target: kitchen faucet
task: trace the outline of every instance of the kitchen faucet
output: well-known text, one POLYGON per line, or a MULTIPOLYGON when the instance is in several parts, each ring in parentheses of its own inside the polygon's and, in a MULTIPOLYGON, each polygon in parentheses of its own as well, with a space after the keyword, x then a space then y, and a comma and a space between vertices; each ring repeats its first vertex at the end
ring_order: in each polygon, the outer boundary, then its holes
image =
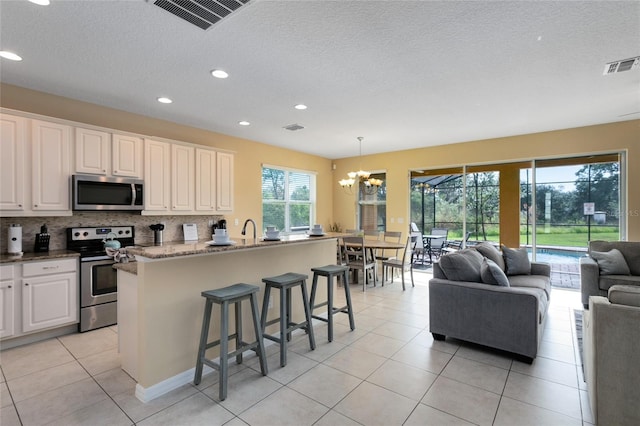
POLYGON ((255 221, 251 219, 247 219, 244 223, 241 233, 242 235, 246 235, 246 228, 248 223, 251 222, 253 225, 253 237, 255 241, 257 239, 256 230, 256 225, 255 221))

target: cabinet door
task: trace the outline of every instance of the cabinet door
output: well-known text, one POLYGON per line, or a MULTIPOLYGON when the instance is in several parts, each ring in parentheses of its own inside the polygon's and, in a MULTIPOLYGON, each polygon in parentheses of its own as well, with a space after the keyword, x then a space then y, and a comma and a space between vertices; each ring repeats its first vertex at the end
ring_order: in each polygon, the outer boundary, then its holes
POLYGON ((24 211, 24 193, 25 163, 24 156, 26 143, 25 138, 26 119, 18 117, 2 114, 0 118, 1 133, 0 139, 0 210, 20 211, 24 211))
POLYGON ((14 294, 15 288, 15 284, 13 280, 8 280, 0 282, 0 306, 2 310, 0 314, 0 338, 8 337, 14 335, 14 313, 15 299, 14 294))
POLYGON ((70 211, 70 185, 69 181, 71 173, 70 162, 71 128, 69 126, 37 120, 32 120, 32 146, 33 150, 32 157, 32 209, 38 211, 70 211))
POLYGON ((78 322, 77 273, 64 273, 23 279, 22 292, 22 332, 28 332, 71 323, 78 322))
POLYGON ((216 196, 217 202, 216 209, 219 211, 233 211, 233 201, 234 187, 233 183, 234 179, 234 154, 218 152, 217 155, 217 177, 216 196))
POLYGON ((172 165, 171 169, 172 181, 171 191, 172 205, 172 210, 177 211, 194 211, 194 196, 195 192, 194 183, 195 178, 194 165, 194 147, 186 146, 175 144, 171 144, 171 151, 172 165))
POLYGON ((143 174, 142 167, 143 146, 142 139, 138 137, 114 134, 112 145, 113 150, 112 157, 112 174, 115 176, 121 176, 142 178, 143 174))
POLYGON ((145 210, 150 211, 166 211, 169 209, 170 195, 170 145, 167 143, 145 139, 144 171, 145 181, 145 210))
POLYGON ((111 135, 105 132, 89 129, 75 128, 75 169, 76 173, 107 175, 109 171, 109 155, 110 151, 111 135))
POLYGON ((202 149, 196 148, 196 162, 195 185, 196 189, 195 198, 195 209, 199 211, 214 211, 216 206, 215 198, 216 194, 216 152, 211 150, 202 149))

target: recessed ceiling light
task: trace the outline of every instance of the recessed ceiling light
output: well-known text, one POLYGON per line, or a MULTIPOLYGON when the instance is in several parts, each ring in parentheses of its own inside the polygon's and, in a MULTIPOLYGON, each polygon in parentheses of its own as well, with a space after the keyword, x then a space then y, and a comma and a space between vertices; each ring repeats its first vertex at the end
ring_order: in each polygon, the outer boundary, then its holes
POLYGON ((7 51, 0 51, 0 57, 14 61, 21 61, 22 59, 23 58, 13 52, 7 51))
POLYGON ((217 78, 224 79, 228 77, 229 76, 228 73, 222 70, 216 69, 215 69, 211 71, 212 76, 216 77, 217 78))
POLYGON ((45 6, 49 5, 50 4, 50 0, 28 0, 31 2, 38 5, 45 6))
POLYGON ((238 124, 242 126, 249 126, 250 124, 250 122, 246 121, 242 120, 244 121, 239 121, 238 124))
POLYGON ((307 108, 307 106, 303 104, 298 104, 294 106, 295 109, 300 110, 306 110, 307 108))
POLYGON ((173 102, 170 98, 164 97, 158 97, 157 100, 158 102, 166 104, 169 104, 173 102))

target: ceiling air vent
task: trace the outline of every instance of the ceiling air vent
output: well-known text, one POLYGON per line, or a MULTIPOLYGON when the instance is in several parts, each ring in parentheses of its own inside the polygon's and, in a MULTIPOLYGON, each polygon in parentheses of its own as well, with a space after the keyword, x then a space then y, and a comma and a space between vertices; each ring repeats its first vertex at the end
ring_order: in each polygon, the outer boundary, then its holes
POLYGON ((236 11, 242 6, 250 2, 252 0, 155 0, 153 4, 177 16, 202 29, 206 30, 214 24, 236 11))
POLYGON ((305 127, 298 124, 291 124, 289 125, 283 127, 283 128, 290 131, 295 131, 303 129, 305 127))
POLYGON ((640 68, 640 57, 635 57, 628 59, 617 61, 610 63, 606 63, 603 75, 607 75, 640 68))

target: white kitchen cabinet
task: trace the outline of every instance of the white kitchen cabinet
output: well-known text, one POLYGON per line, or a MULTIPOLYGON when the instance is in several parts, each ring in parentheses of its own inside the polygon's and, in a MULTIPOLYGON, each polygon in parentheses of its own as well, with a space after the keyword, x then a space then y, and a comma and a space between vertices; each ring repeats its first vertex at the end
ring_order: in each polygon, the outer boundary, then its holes
POLYGON ((176 144, 171 144, 171 172, 172 182, 171 189, 172 211, 180 211, 189 212, 194 210, 195 182, 195 160, 194 153, 195 151, 193 147, 176 144))
POLYGON ((59 260, 28 262, 23 263, 22 278, 22 332, 26 333, 62 325, 78 322, 78 292, 77 259, 63 259, 59 260))
POLYGON ((112 172, 113 176, 117 176, 143 178, 143 142, 142 138, 135 136, 117 134, 113 134, 112 139, 112 172))
POLYGON ((0 117, 1 136, 0 134, 0 210, 5 211, 23 211, 25 207, 24 201, 25 191, 25 163, 26 133, 27 119, 2 113, 0 117))
POLYGON ((216 174, 217 178, 216 193, 216 198, 217 202, 216 209, 219 212, 229 212, 233 210, 234 200, 233 202, 234 192, 234 153, 217 152, 217 161, 216 174))
POLYGON ((69 181, 71 174, 70 159, 71 147, 71 126, 39 120, 31 120, 32 158, 31 170, 32 182, 32 210, 40 212, 48 211, 55 212, 65 211, 70 212, 70 185, 69 181))
POLYGON ((145 139, 144 144, 145 148, 144 163, 145 199, 145 213, 159 212, 162 213, 169 211, 170 205, 171 165, 170 158, 171 152, 169 143, 149 139, 145 139))
POLYGON ((0 268, 0 306, 2 310, 0 317, 0 338, 10 337, 14 335, 15 331, 14 323, 15 290, 14 267, 13 265, 2 265, 0 268))
POLYGON ((90 129, 76 127, 75 132, 75 172, 78 173, 88 174, 107 175, 110 167, 109 157, 111 141, 111 134, 106 132, 90 129))
POLYGON ((107 176, 117 176, 143 178, 143 142, 141 137, 118 134, 113 134, 99 130, 76 127, 75 132, 75 173, 92 174, 107 176))
POLYGON ((195 171, 195 210, 202 212, 213 212, 216 208, 216 151, 205 149, 196 148, 195 153, 196 168, 195 171))

